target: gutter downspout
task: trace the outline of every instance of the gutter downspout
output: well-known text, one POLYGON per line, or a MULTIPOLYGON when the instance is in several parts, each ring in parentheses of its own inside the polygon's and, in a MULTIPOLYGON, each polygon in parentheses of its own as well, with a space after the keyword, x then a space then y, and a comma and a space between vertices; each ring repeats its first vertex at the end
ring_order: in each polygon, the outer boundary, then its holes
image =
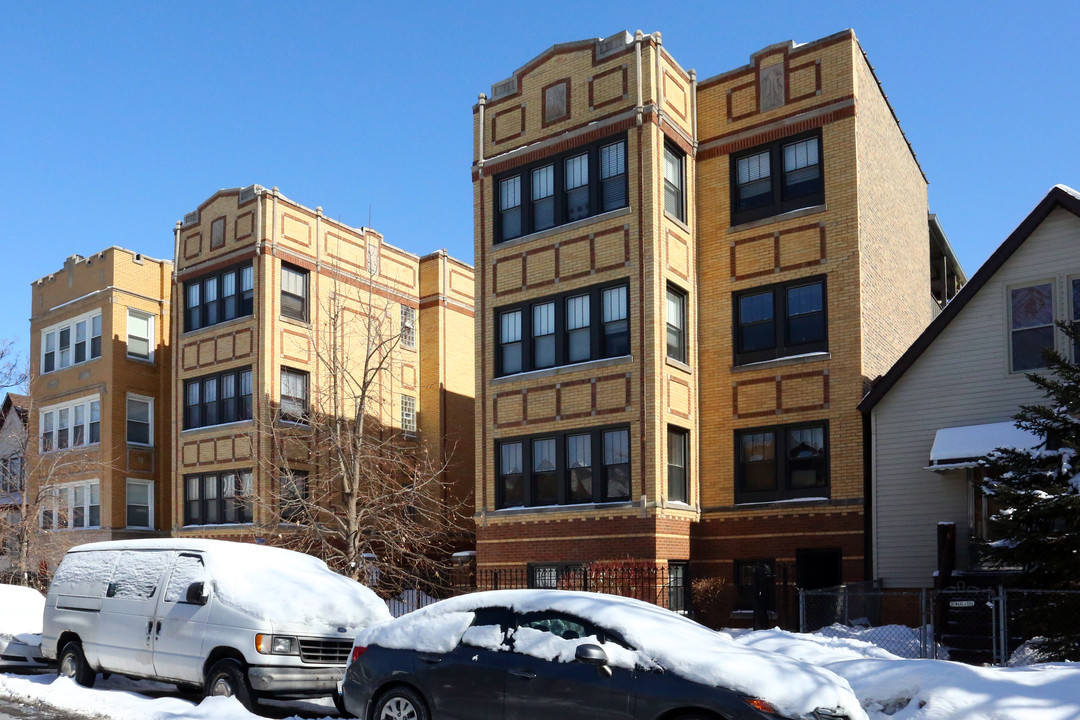
POLYGON ((639 128, 643 123, 643 84, 641 58, 641 46, 643 39, 643 33, 640 29, 636 31, 634 40, 635 44, 636 74, 636 104, 635 108, 636 116, 636 124, 639 128))
POLYGON ((479 156, 477 161, 478 173, 479 177, 483 177, 485 158, 484 154, 485 150, 485 138, 484 134, 485 126, 485 111, 487 96, 483 93, 478 94, 479 118, 479 147, 478 152, 479 156))

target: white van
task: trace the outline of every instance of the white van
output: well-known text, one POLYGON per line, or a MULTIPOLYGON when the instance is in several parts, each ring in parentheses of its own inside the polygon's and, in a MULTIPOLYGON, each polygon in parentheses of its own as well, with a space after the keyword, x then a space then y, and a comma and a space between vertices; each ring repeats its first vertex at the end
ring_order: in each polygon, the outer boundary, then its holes
POLYGON ((300 553, 258 545, 201 539, 96 542, 71 549, 59 566, 49 588, 43 618, 42 655, 58 662, 60 673, 89 688, 99 671, 176 683, 182 690, 234 696, 251 709, 260 697, 290 698, 334 695, 349 658, 353 639, 363 627, 391 618, 385 603, 366 587, 331 571, 323 561, 300 553))

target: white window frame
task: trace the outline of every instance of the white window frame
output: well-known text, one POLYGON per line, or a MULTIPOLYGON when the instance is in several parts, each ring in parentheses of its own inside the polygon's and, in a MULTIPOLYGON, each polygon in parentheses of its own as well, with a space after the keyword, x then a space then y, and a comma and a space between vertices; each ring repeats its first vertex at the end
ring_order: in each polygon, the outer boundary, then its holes
POLYGON ((417 431, 416 397, 402 394, 401 399, 401 427, 404 434, 409 435, 415 435, 417 431))
POLYGON ((127 528, 146 529, 154 529, 155 525, 154 508, 154 485, 153 481, 127 478, 125 488, 125 525, 127 528), (148 524, 144 526, 128 524, 128 508, 130 505, 127 490, 134 485, 140 485, 148 488, 148 497, 147 501, 148 509, 148 524))
POLYGON ((43 407, 39 409, 38 430, 39 452, 43 453, 89 447, 100 443, 101 404, 100 395, 96 394, 57 404, 43 407), (58 447, 57 441, 59 432, 59 410, 68 410, 69 424, 68 446, 62 448, 58 447), (74 445, 76 406, 83 406, 83 443, 79 445, 74 445), (98 412, 99 440, 90 443, 90 427, 95 422, 91 419, 94 402, 98 403, 98 412), (52 417, 52 430, 53 440, 51 448, 46 449, 44 443, 44 428, 46 414, 52 417))
POLYGON ((1018 370, 1013 368, 1013 338, 1016 331, 1030 328, 1013 329, 1012 291, 1042 285, 1050 285, 1051 310, 1053 337, 1052 348, 1060 349, 1059 335, 1061 335, 1055 323, 1071 310, 1071 283, 1069 287, 1067 308, 1062 308, 1059 296, 1060 286, 1058 277, 1043 277, 1013 282, 1005 284, 1005 335, 1006 339, 1005 348, 1005 364, 1008 376, 1022 375, 1031 372, 1046 371, 1045 366, 1035 368, 1018 370))
POLYGON ((128 320, 127 329, 127 338, 126 346, 130 349, 130 338, 132 337, 131 326, 131 317, 133 316, 144 318, 147 322, 147 335, 146 340, 149 354, 145 357, 127 351, 127 357, 139 361, 153 363, 155 358, 155 314, 129 307, 127 316, 128 320))
POLYGON ((402 303, 401 308, 401 327, 400 334, 402 347, 406 349, 415 349, 416 345, 416 309, 402 303))
POLYGON ((93 335, 94 318, 98 318, 98 324, 101 324, 102 311, 99 309, 68 319, 45 328, 40 331, 41 340, 39 358, 40 362, 39 366, 41 374, 51 373, 98 359, 101 355, 102 347, 96 356, 92 354, 93 342, 93 337, 101 337, 93 335), (81 322, 86 322, 86 359, 78 362, 74 360, 77 326, 81 322), (69 330, 70 336, 68 351, 69 362, 65 365, 61 365, 61 355, 59 343, 60 332, 65 329, 69 330), (54 334, 54 366, 52 370, 45 371, 45 361, 47 338, 49 334, 54 334))
POLYGON ((97 529, 101 527, 101 512, 102 508, 101 497, 100 479, 96 478, 50 486, 43 488, 43 493, 49 497, 42 505, 39 514, 39 526, 45 528, 44 518, 46 513, 52 513, 52 521, 49 527, 55 530, 78 530, 97 529), (85 491, 83 509, 84 524, 77 526, 73 525, 74 515, 74 507, 73 503, 76 488, 81 488, 85 491), (94 506, 91 502, 95 485, 98 492, 98 524, 87 524, 90 516, 90 508, 94 506), (66 513, 66 517, 61 518, 61 502, 64 503, 63 513, 66 513), (59 522, 63 518, 64 525, 60 526, 59 522))
POLYGON ((125 402, 125 444, 143 447, 154 447, 154 398, 140 395, 132 393, 128 393, 125 402), (144 443, 132 441, 128 438, 128 429, 127 425, 130 420, 128 416, 128 402, 133 401, 140 402, 144 402, 148 404, 148 443, 144 443))

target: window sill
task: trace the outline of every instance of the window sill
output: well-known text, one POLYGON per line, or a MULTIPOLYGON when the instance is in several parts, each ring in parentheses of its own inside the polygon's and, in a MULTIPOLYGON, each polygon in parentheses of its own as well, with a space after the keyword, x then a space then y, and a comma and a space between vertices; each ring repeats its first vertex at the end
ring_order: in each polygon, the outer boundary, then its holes
POLYGON ((131 441, 126 441, 126 446, 133 447, 139 449, 153 449, 154 445, 150 444, 133 442, 131 441))
POLYGON ((827 204, 820 204, 786 212, 747 222, 731 226, 727 232, 730 234, 760 227, 784 220, 794 219, 820 213, 827 210, 827 204))
POLYGON ((96 361, 102 360, 100 356, 83 361, 61 368, 59 367, 49 371, 41 372, 39 377, 48 377, 53 376, 64 371, 78 368, 82 368, 96 361))
POLYGON ((666 357, 666 365, 692 375, 693 371, 690 365, 686 363, 670 357, 666 357))
POLYGON ((275 420, 275 425, 296 428, 310 428, 310 424, 306 421, 302 420, 294 420, 282 417, 275 420))
POLYGON ((190 428, 181 430, 181 435, 193 434, 205 431, 209 432, 244 425, 252 425, 255 421, 250 420, 243 420, 204 426, 196 428, 190 428))
POLYGON ((761 507, 768 507, 789 506, 795 504, 818 504, 829 503, 830 499, 828 496, 807 497, 791 498, 786 498, 756 501, 736 501, 734 508, 761 507))
POLYGON ((610 358, 604 358, 577 363, 495 377, 488 384, 492 386, 502 385, 524 380, 529 380, 557 376, 584 370, 610 367, 633 363, 633 355, 624 355, 610 358))
POLYGON ((212 325, 208 325, 192 330, 188 330, 181 333, 180 337, 185 338, 206 331, 217 330, 250 321, 254 319, 254 314, 251 314, 220 322, 212 325))
POLYGON ((612 219, 630 214, 632 210, 630 206, 602 213, 526 235, 493 244, 493 248, 497 252, 505 248, 513 247, 536 240, 553 236, 564 232, 581 228, 600 221, 612 219))
POLYGON ((254 525, 253 520, 241 523, 217 523, 195 524, 185 524, 178 529, 182 530, 224 529, 254 525))
POLYGON ((688 224, 684 221, 664 210, 664 217, 668 220, 684 231, 690 233, 691 231, 688 224))
POLYGON ((67 448, 54 448, 50 450, 39 450, 39 455, 45 455, 55 453, 59 453, 75 451, 80 451, 90 449, 96 449, 100 447, 100 441, 98 442, 66 447, 67 448))
POLYGON ((129 354, 125 357, 130 361, 145 365, 152 366, 156 364, 153 358, 146 358, 135 356, 129 354))
POLYGON ((740 373, 806 363, 831 360, 831 353, 827 351, 782 357, 774 359, 739 365, 734 365, 730 368, 732 373, 740 373))
POLYGON ((633 501, 620 501, 558 505, 532 506, 518 506, 493 510, 492 514, 503 516, 513 516, 533 514, 548 514, 562 512, 577 512, 627 507, 632 508, 637 507, 633 501))
POLYGON ((282 322, 309 330, 311 329, 311 325, 310 320, 299 319, 281 314, 279 314, 279 318, 282 322))

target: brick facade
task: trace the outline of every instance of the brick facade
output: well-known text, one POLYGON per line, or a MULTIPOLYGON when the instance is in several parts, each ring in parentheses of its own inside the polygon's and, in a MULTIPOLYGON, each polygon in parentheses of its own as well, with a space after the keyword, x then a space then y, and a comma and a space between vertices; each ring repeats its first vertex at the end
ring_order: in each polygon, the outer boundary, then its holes
MULTIPOLYGON (((834 550, 841 580, 861 580, 864 574, 863 425, 856 407, 869 380, 885 370, 931 319, 926 181, 852 31, 805 44, 779 43, 753 54, 749 65, 702 80, 676 63, 657 33, 555 45, 498 84, 474 106, 474 199, 477 300, 476 512, 479 566, 486 568, 628 559, 664 563, 689 560, 695 577, 734 577, 736 562, 761 559, 792 564, 806 582, 815 583, 806 551, 834 550), (500 364, 500 317, 505 308, 535 309, 549 298, 625 281, 629 289, 630 353, 509 375, 500 364), (520 507, 501 501, 516 476, 501 465, 501 452, 550 436, 567 458, 570 434, 619 425, 630 429, 630 499, 620 502, 543 504, 528 496, 520 507), (623 207, 578 220, 564 215, 554 227, 506 239, 506 189, 539 182, 528 177, 549 158, 560 163, 599 142, 626 141, 628 195, 623 207), (812 352, 778 352, 768 360, 739 356, 739 297, 768 295, 783 304, 790 288, 818 287, 825 337, 812 352), (824 486, 792 493, 747 500, 740 495, 737 439, 755 433, 768 435, 777 454, 803 436, 800 427, 824 437, 824 486), (786 190, 773 196, 776 212, 735 215, 732 183, 738 158, 758 152, 772 151, 777 176, 798 149, 818 167, 821 199, 788 208, 786 190), (666 301, 669 287, 685 295, 685 362, 669 358, 666 301), (669 428, 688 431, 687 490, 683 500, 670 467, 669 428), (683 154, 683 219, 665 203, 665 159, 683 154), (562 95, 565 88, 565 114, 552 118, 562 95)), ((527 486, 549 481, 540 469, 522 468, 527 486)), ((521 214, 540 212, 532 196, 521 198, 521 214)))

